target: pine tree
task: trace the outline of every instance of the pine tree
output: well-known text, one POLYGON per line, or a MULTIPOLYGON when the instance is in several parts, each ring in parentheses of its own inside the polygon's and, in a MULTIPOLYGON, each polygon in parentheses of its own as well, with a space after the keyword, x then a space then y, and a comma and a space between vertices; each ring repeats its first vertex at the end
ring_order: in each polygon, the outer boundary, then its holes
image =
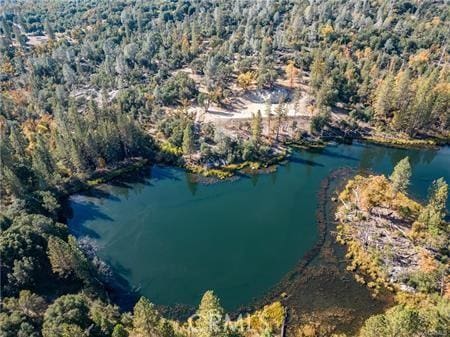
POLYGON ((256 115, 254 114, 252 114, 252 138, 255 144, 259 144, 261 142, 262 132, 262 117, 261 112, 262 111, 258 110, 256 115))
POLYGON ((412 96, 411 84, 410 73, 408 69, 398 73, 395 80, 394 93, 394 105, 395 109, 394 113, 394 117, 392 121, 393 127, 398 130, 403 130, 408 127, 408 122, 410 117, 409 112, 412 96))
POLYGON ((375 95, 374 108, 377 119, 382 120, 387 120, 390 116, 393 100, 393 88, 394 80, 393 75, 389 73, 381 82, 376 91, 375 95))
POLYGON ((194 146, 194 142, 193 127, 191 123, 187 123, 189 124, 185 127, 183 134, 183 141, 182 145, 184 155, 189 155, 193 152, 194 146))
POLYGON ((68 239, 68 245, 70 249, 72 255, 73 263, 73 267, 76 275, 79 279, 84 281, 87 285, 93 281, 94 270, 93 272, 92 266, 90 262, 86 257, 82 250, 81 250, 75 237, 69 234, 68 239))
POLYGON ((271 134, 271 120, 272 108, 272 104, 270 98, 267 98, 265 102, 265 115, 267 118, 268 129, 267 130, 267 136, 270 140, 271 134))
POLYGON ((33 152, 32 157, 32 166, 37 175, 39 182, 41 188, 44 188, 52 184, 55 180, 55 165, 54 160, 48 148, 48 146, 44 139, 42 135, 36 135, 36 146, 33 152))
POLYGON ((22 133, 15 125, 12 125, 10 129, 10 133, 9 138, 12 150, 13 150, 16 161, 23 163, 27 158, 26 150, 27 144, 26 140, 22 133))
POLYGON ((55 236, 51 236, 48 241, 47 254, 51 264, 52 271, 62 277, 66 278, 72 275, 76 275, 81 280, 88 284, 91 280, 91 267, 89 262, 78 246, 76 239, 70 234, 67 242, 55 236))
POLYGON ((18 298, 9 298, 9 300, 4 302, 4 306, 7 310, 20 312, 23 315, 27 316, 31 318, 36 318, 41 316, 46 309, 47 305, 44 299, 28 290, 21 290, 18 298))
POLYGON ((190 50, 193 55, 195 55, 198 53, 199 45, 199 36, 200 34, 198 25, 196 21, 195 20, 191 26, 191 46, 190 44, 191 49, 192 50, 190 50))
POLYGON ((410 183, 411 171, 411 167, 409 161, 409 157, 405 157, 397 163, 395 167, 393 172, 389 178, 391 180, 393 188, 395 192, 400 192, 405 193, 410 183))
POLYGON ((147 298, 141 297, 134 307, 133 314, 133 324, 132 333, 137 336, 144 337, 153 337, 158 334, 156 333, 158 325, 160 324, 161 318, 154 305, 147 298))
POLYGON ((368 337, 391 336, 402 337, 419 336, 423 335, 422 332, 425 332, 423 319, 418 312, 401 305, 397 305, 386 312, 385 314, 375 315, 371 317, 367 320, 362 328, 359 337, 368 337))
POLYGON ((273 62, 270 56, 271 54, 271 42, 270 38, 264 38, 262 44, 260 54, 260 58, 258 67, 257 80, 257 84, 259 88, 262 88, 268 85, 271 89, 276 78, 277 76, 273 62))
POLYGON ((437 249, 443 248, 448 244, 442 239, 448 237, 450 229, 449 224, 445 221, 446 209, 446 204, 448 197, 448 184, 441 178, 434 181, 430 187, 429 192, 428 204, 422 209, 413 227, 415 231, 421 233, 421 229, 425 229, 428 235, 426 236, 428 245, 437 249))
POLYGON ((409 119, 410 123, 407 131, 412 136, 416 135, 421 129, 429 127, 431 122, 433 103, 433 97, 432 93, 434 82, 433 73, 429 77, 423 76, 416 79, 415 84, 416 89, 414 97, 414 101, 411 108, 411 116, 409 119))
POLYGON ((316 103, 319 110, 321 110, 326 107, 331 106, 334 104, 337 96, 337 92, 335 88, 335 84, 332 78, 327 78, 322 84, 320 88, 317 92, 316 95, 316 103))
POLYGON ((219 38, 220 37, 223 35, 224 31, 224 17, 222 11, 220 7, 216 7, 214 13, 214 17, 216 25, 215 26, 216 30, 216 34, 219 38))
POLYGON ((61 239, 57 237, 51 236, 48 240, 48 246, 47 251, 48 257, 51 263, 52 271, 62 277, 67 277, 73 274, 75 269, 74 264, 74 258, 70 246, 66 242, 61 239))
POLYGON ((435 97, 432 110, 432 121, 436 124, 442 129, 450 129, 450 83, 440 82, 433 89, 434 98, 435 97))
POLYGON ((436 211, 436 212, 440 214, 442 219, 444 218, 446 211, 446 205, 448 197, 448 186, 443 178, 439 178, 432 183, 430 190, 429 203, 436 211))
POLYGON ((316 53, 312 64, 311 67, 310 84, 314 91, 317 91, 321 86, 323 82, 326 70, 326 66, 325 62, 318 52, 316 53))
POLYGON ((174 329, 172 325, 168 320, 163 318, 164 319, 161 319, 159 324, 158 326, 158 330, 159 336, 164 337, 175 337, 176 335, 174 329))
POLYGON ((8 192, 16 197, 20 198, 24 193, 26 189, 26 187, 13 171, 8 167, 4 165, 2 172, 2 185, 6 185, 5 186, 8 192))
POLYGON ((299 112, 300 102, 302 96, 300 88, 298 88, 295 90, 294 97, 294 103, 293 107, 294 111, 294 115, 295 115, 299 112))
POLYGON ((71 294, 58 297, 46 310, 44 318, 44 323, 42 327, 42 337, 65 337, 86 336, 86 332, 92 329, 92 321, 89 316, 89 307, 88 298, 82 294, 71 294))
POLYGON ((278 141, 280 130, 282 126, 282 124, 286 118, 287 116, 287 112, 286 107, 284 102, 284 98, 280 98, 280 100, 276 108, 275 107, 276 123, 276 140, 278 141))
POLYGON ((197 313, 198 320, 196 322, 197 333, 197 337, 219 337, 224 336, 224 327, 223 323, 224 317, 224 311, 220 304, 219 300, 212 291, 207 291, 203 296, 200 303, 197 313))

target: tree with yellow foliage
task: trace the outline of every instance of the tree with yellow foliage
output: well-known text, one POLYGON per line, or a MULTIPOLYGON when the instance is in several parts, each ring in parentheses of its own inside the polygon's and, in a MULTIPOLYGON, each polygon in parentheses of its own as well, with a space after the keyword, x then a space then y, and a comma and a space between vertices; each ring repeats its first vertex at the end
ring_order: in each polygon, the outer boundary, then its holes
POLYGON ((290 60, 285 68, 285 71, 286 75, 289 80, 289 84, 290 88, 292 88, 294 83, 294 81, 298 75, 299 71, 299 70, 295 65, 293 61, 291 59, 291 62, 290 60))
POLYGON ((237 83, 239 87, 240 87, 245 91, 249 90, 248 89, 252 84, 254 80, 254 73, 250 71, 248 71, 238 75, 237 79, 237 83))
POLYGON ((333 26, 329 23, 328 23, 321 27, 320 31, 320 35, 324 38, 326 39, 327 38, 334 32, 334 30, 333 26))
POLYGON ((189 41, 188 37, 185 33, 182 38, 181 45, 182 54, 186 57, 189 55, 191 47, 189 41))

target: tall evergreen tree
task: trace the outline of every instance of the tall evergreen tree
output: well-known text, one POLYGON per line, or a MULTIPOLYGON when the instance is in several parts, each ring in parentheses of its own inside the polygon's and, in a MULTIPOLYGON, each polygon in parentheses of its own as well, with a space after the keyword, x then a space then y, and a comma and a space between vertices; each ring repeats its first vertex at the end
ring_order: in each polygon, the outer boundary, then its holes
POLYGON ((395 81, 394 90, 394 108, 395 106, 394 117, 392 123, 395 129, 400 130, 405 130, 408 126, 408 122, 410 117, 409 112, 412 96, 412 91, 411 84, 410 73, 408 69, 399 72, 396 77, 395 81))
POLYGON ((381 82, 378 86, 375 95, 374 108, 377 119, 381 120, 385 120, 389 118, 391 113, 393 101, 393 92, 394 78, 390 72, 381 82))
POLYGON ((70 276, 75 270, 75 263, 73 255, 69 245, 61 239, 57 237, 51 236, 48 241, 48 247, 47 251, 50 262, 51 263, 52 271, 62 277, 66 278, 70 276))
POLYGON ((185 128, 183 134, 183 141, 182 145, 184 154, 189 155, 193 152, 194 148, 194 138, 193 127, 192 123, 188 123, 185 128))
POLYGON ((276 140, 278 141, 281 128, 284 121, 287 117, 287 110, 286 106, 284 102, 284 98, 280 98, 280 100, 278 104, 275 109, 275 113, 276 117, 275 121, 276 123, 276 140))
POLYGON ((196 329, 197 329, 196 334, 199 337, 219 337, 224 336, 224 311, 220 304, 219 300, 212 291, 207 291, 203 296, 200 303, 197 313, 198 318, 195 325, 196 329))
POLYGON ((395 192, 400 192, 405 193, 410 183, 411 171, 411 167, 409 161, 409 157, 405 157, 397 163, 392 174, 391 173, 390 179, 392 183, 393 188, 395 192))
POLYGON ((54 160, 48 148, 48 142, 44 141, 44 137, 38 134, 36 137, 36 143, 35 148, 32 155, 32 165, 33 169, 36 173, 38 178, 40 187, 43 188, 53 184, 56 180, 55 174, 56 168, 54 160))
POLYGON ((271 122, 272 108, 272 104, 270 98, 267 98, 265 102, 265 110, 264 112, 267 119, 268 128, 267 129, 267 136, 270 140, 271 134, 271 122))
POLYGON ((153 337, 158 335, 157 332, 161 319, 160 315, 156 309, 154 304, 144 297, 141 297, 134 307, 133 314, 133 327, 132 331, 133 335, 143 337, 153 337))
POLYGON ((252 114, 252 138, 255 143, 255 144, 259 144, 261 142, 262 132, 262 117, 261 112, 259 109, 256 114, 252 114))

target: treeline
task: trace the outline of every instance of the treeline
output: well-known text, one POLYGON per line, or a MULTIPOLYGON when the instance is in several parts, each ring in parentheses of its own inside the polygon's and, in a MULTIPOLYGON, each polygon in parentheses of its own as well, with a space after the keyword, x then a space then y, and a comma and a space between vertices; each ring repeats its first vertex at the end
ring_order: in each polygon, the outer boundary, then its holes
POLYGON ((118 108, 104 107, 100 108, 94 101, 89 101, 83 113, 79 111, 80 107, 73 101, 67 103, 67 107, 57 104, 53 115, 45 115, 35 120, 28 120, 21 125, 17 123, 3 119, 2 124, 2 141, 0 145, 2 154, 1 181, 0 181, 4 196, 10 195, 20 199, 28 196, 34 191, 50 189, 60 186, 75 176, 83 177, 97 169, 101 169, 121 161, 127 158, 148 155, 151 148, 151 141, 141 130, 134 120, 118 108))
POLYGON ((33 337, 79 337, 83 336, 106 337, 179 337, 198 336, 211 337, 215 336, 226 337, 264 336, 271 337, 279 334, 285 313, 284 309, 278 301, 252 314, 232 320, 221 306, 219 300, 212 291, 208 291, 204 294, 196 311, 187 322, 178 322, 164 318, 147 298, 141 298, 136 304, 132 312, 128 313, 121 313, 118 307, 83 293, 64 295, 56 299, 53 303, 49 304, 41 297, 27 290, 23 290, 17 297, 6 297, 3 302, 3 309, 0 315, 0 333, 5 337, 16 337, 20 336, 33 337))
POLYGON ((355 53, 351 56, 337 55, 324 56, 324 54, 316 52, 311 66, 310 83, 320 114, 325 115, 336 103, 344 103, 350 110, 349 114, 353 119, 371 123, 383 131, 401 131, 412 137, 430 134, 430 131, 440 133, 448 130, 450 123, 450 74, 445 65, 431 64, 430 53, 426 51, 422 51, 411 57, 407 65, 393 59, 387 69, 379 68, 378 54, 368 47, 362 52, 355 53))
POLYGON ((430 72, 418 75, 414 75, 410 69, 401 69, 397 72, 389 71, 386 75, 380 82, 374 94, 373 108, 377 121, 397 131, 403 131, 412 136, 416 136, 421 130, 438 129, 447 129, 450 125, 450 78, 447 69, 434 69, 430 72))

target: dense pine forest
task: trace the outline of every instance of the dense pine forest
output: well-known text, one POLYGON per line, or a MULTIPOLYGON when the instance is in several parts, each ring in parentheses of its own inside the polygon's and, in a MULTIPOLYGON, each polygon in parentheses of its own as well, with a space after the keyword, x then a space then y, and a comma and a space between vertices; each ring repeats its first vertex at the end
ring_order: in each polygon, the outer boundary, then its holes
MULTIPOLYGON (((0 337, 149 336, 192 336, 192 325, 196 336, 247 336, 235 327, 241 323, 236 318, 227 328, 211 330, 207 320, 211 313, 224 313, 212 291, 205 294, 197 311, 197 321, 182 323, 163 317, 149 299, 141 298, 131 312, 124 312, 109 299, 107 284, 112 276, 107 265, 69 234, 61 204, 66 196, 146 163, 163 162, 182 166, 199 173, 227 176, 232 169, 246 165, 261 167, 285 157, 289 144, 316 144, 325 139, 364 139, 380 142, 425 145, 448 144, 450 119, 450 79, 448 42, 450 35, 450 7, 447 1, 335 0, 204 0, 129 0, 38 0, 0 0, 0 105, 1 211, 0 215, 1 293, 0 337)), ((427 312, 436 328, 427 332, 408 326, 399 334, 388 334, 386 325, 411 323, 412 310, 369 322, 360 336, 441 336, 445 325, 448 333, 448 302, 438 302, 446 311, 427 312)), ((278 302, 252 314, 253 322, 261 318, 267 323, 251 332, 258 337, 279 335, 284 313, 278 302)), ((445 212, 445 201, 439 212, 440 221, 445 212)))

